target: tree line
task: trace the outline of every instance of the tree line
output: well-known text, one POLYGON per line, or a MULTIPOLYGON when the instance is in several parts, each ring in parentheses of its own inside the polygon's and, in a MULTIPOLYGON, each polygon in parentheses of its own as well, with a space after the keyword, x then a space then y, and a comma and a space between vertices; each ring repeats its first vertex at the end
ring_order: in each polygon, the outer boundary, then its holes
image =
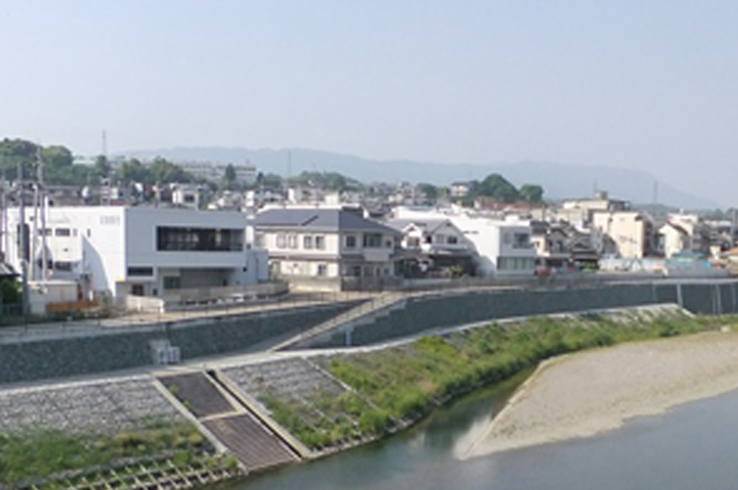
MULTIPOLYGON (((161 157, 145 163, 135 158, 127 158, 116 162, 115 169, 106 156, 98 155, 92 164, 75 163, 72 151, 61 145, 42 146, 27 140, 6 138, 0 141, 0 175, 10 182, 16 180, 18 167, 23 168, 24 179, 35 180, 38 174, 39 162, 43 162, 43 177, 45 183, 54 185, 91 186, 100 185, 106 181, 125 186, 137 184, 145 188, 172 183, 198 183, 209 186, 211 190, 224 189, 240 191, 250 187, 279 189, 286 185, 303 185, 341 192, 349 190, 361 190, 366 188, 360 181, 336 172, 303 172, 299 175, 285 178, 273 173, 258 173, 256 182, 248 186, 237 182, 234 165, 228 165, 221 181, 216 183, 199 180, 178 165, 161 157)), ((469 190, 468 194, 459 200, 468 205, 480 196, 504 202, 524 201, 531 203, 542 203, 544 191, 540 185, 524 184, 517 188, 501 175, 493 173, 481 180, 473 180, 467 183, 469 190)), ((448 187, 422 183, 417 185, 431 203, 450 193, 448 187)))

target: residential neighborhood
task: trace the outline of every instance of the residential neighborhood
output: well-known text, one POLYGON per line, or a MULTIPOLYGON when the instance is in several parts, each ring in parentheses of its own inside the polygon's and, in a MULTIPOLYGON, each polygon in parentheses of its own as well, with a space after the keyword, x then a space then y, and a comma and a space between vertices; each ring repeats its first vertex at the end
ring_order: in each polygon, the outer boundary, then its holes
MULTIPOLYGON (((482 181, 454 181, 446 187, 407 182, 362 184, 339 175, 312 174, 304 179, 266 178, 253 163, 153 162, 173 170, 173 175, 197 175, 192 181, 149 184, 124 178, 114 170, 130 168, 131 164, 119 159, 108 171, 111 178, 99 179, 98 186, 45 185, 37 176, 30 176, 22 186, 15 179, 1 181, 0 250, 4 278, 25 278, 31 286, 30 295, 51 289, 68 292, 47 296, 47 302, 87 305, 106 301, 124 308, 140 307, 146 299, 169 303, 210 301, 237 296, 245 289, 278 282, 293 291, 380 291, 427 283, 441 284, 463 278, 500 281, 566 274, 603 272, 726 276, 735 260, 735 226, 731 220, 712 220, 694 212, 676 211, 657 217, 603 191, 563 200, 544 201, 544 187, 528 185, 528 193, 521 193, 501 175, 490 175, 482 181)), ((35 299, 36 313, 44 313, 44 299, 35 299)), ((152 164, 133 162, 144 169, 152 164)))

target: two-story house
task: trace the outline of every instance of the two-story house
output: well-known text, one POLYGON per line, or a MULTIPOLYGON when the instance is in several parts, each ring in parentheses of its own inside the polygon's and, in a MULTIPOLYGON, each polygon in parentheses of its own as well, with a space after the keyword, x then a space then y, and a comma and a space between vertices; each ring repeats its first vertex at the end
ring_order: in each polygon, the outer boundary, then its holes
POLYGON ((662 251, 667 258, 682 253, 695 253, 704 256, 709 255, 710 249, 710 237, 709 228, 699 216, 695 214, 675 213, 668 215, 666 221, 663 226, 659 228, 659 244, 662 251))
POLYGON ((426 275, 452 276, 458 274, 475 275, 475 267, 474 262, 477 255, 473 245, 455 225, 447 217, 431 219, 390 219, 385 223, 390 227, 402 233, 401 244, 405 269, 404 274, 409 276, 426 275))
POLYGON ((271 274, 288 280, 294 288, 325 290, 366 289, 380 288, 394 282, 396 250, 401 234, 393 229, 363 217, 361 209, 341 208, 287 207, 262 210, 256 217, 256 244, 268 250, 271 274))
POLYGON ((397 219, 423 220, 432 219, 445 219, 451 222, 462 234, 468 243, 472 245, 476 253, 475 262, 477 275, 490 277, 497 276, 524 276, 533 274, 536 260, 536 251, 531 240, 532 231, 529 221, 512 217, 504 220, 491 218, 482 213, 469 211, 462 208, 434 209, 430 208, 412 208, 398 207, 393 210, 393 216, 397 219))

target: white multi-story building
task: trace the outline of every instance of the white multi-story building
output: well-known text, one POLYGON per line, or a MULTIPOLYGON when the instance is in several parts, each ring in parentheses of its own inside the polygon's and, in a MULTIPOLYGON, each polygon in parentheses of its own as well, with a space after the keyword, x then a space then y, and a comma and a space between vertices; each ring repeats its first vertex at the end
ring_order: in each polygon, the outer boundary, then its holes
POLYGON ((593 214, 592 230, 607 236, 615 243, 618 256, 624 258, 641 258, 649 256, 653 253, 654 237, 653 223, 648 216, 636 211, 600 211, 593 214))
POLYGON ((246 239, 247 219, 242 213, 224 211, 212 212, 170 208, 108 206, 52 207, 47 209, 43 221, 40 214, 26 211, 26 246, 23 254, 18 251, 19 209, 9 209, 9 227, 16 235, 11 243, 7 261, 20 271, 21 256, 25 256, 29 264, 29 278, 39 280, 49 279, 76 280, 88 297, 100 292, 120 298, 126 295, 158 296, 174 290, 251 285, 268 277, 266 253, 252 250, 246 239))
POLYGON ((559 221, 565 221, 579 228, 584 228, 588 227, 592 224, 595 213, 606 212, 615 212, 628 211, 630 208, 630 203, 626 201, 622 200, 611 199, 606 191, 597 191, 593 198, 585 199, 566 200, 557 208, 549 211, 549 217, 559 221))
POLYGON ((489 218, 481 214, 458 208, 440 210, 429 208, 396 208, 393 213, 395 219, 448 219, 475 248, 477 255, 477 274, 484 276, 532 275, 535 268, 536 252, 531 240, 532 231, 529 221, 514 219, 501 220, 489 218))
MULTIPOLYGON (((197 178, 219 183, 224 178, 228 164, 226 163, 214 162, 192 161, 190 162, 177 162, 180 167, 197 178)), ((236 182, 243 185, 251 185, 255 183, 257 178, 257 171, 256 167, 248 162, 241 164, 232 164, 235 171, 236 182)))

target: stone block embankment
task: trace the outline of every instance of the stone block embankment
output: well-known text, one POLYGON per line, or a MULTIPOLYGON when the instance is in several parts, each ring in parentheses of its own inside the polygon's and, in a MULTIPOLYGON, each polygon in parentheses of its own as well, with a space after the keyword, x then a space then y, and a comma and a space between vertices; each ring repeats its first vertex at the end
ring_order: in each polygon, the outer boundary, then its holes
POLYGON ((434 329, 507 318, 571 312, 577 312, 670 303, 682 306, 693 313, 712 314, 738 313, 738 290, 736 281, 662 281, 650 283, 616 284, 589 288, 498 291, 490 290, 469 291, 409 298, 404 307, 392 310, 389 314, 351 328, 350 336, 339 328, 328 338, 324 336, 301 343, 298 347, 322 348, 345 346, 348 338, 353 346, 372 344, 418 334, 434 329))
POLYGON ((234 353, 288 333, 297 334, 329 319, 355 306, 356 302, 335 304, 266 312, 240 317, 220 317, 180 323, 167 323, 129 328, 106 328, 92 335, 33 340, 32 338, 12 343, 0 343, 0 384, 64 378, 72 376, 101 373, 147 366, 153 363, 150 342, 163 339, 180 348, 183 360, 234 353))

